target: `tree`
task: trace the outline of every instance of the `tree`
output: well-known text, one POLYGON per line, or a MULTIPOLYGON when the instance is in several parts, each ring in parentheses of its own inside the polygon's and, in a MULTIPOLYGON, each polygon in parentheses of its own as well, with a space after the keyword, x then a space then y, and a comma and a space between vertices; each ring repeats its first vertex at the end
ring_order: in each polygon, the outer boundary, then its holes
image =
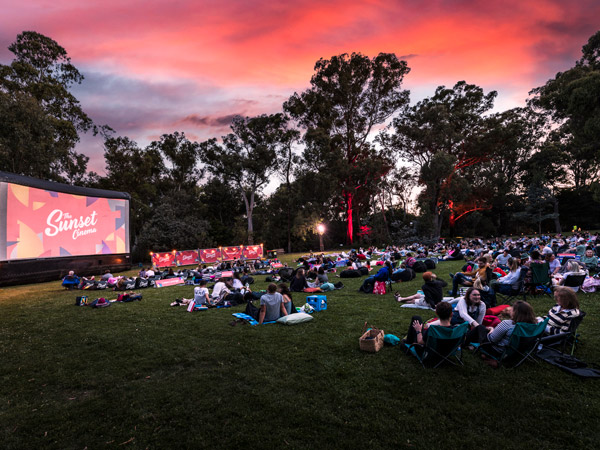
POLYGON ((163 166, 165 170, 166 177, 165 181, 168 185, 168 188, 177 192, 195 187, 203 176, 203 171, 196 166, 196 162, 199 155, 200 145, 187 139, 184 133, 175 132, 171 134, 163 134, 159 141, 154 141, 150 144, 149 149, 161 154, 167 165, 163 166))
POLYGON ((223 144, 218 144, 216 139, 211 139, 200 144, 201 151, 200 156, 201 160, 212 174, 224 181, 234 185, 243 199, 246 210, 248 229, 248 243, 252 245, 254 241, 253 214, 255 203, 255 197, 266 185, 270 180, 276 168, 277 158, 277 148, 282 144, 286 130, 286 120, 283 114, 275 114, 244 118, 240 116, 234 117, 231 127, 233 132, 223 137, 223 144))
POLYGON ((337 55, 328 60, 320 59, 315 66, 315 73, 311 79, 311 87, 301 94, 295 93, 284 105, 284 110, 304 128, 304 141, 303 163, 312 170, 326 172, 337 182, 347 221, 347 242, 353 243, 353 211, 357 205, 355 200, 362 195, 362 191, 379 182, 393 164, 384 149, 376 148, 369 139, 375 127, 382 124, 409 101, 409 92, 401 88, 402 80, 409 70, 405 61, 399 61, 395 54, 381 53, 372 59, 359 53, 337 55))
MULTIPOLYGON (((294 152, 293 145, 299 141, 300 137, 300 133, 298 130, 290 128, 285 131, 281 137, 278 153, 278 159, 277 164, 280 173, 284 178, 288 195, 291 195, 292 189, 291 177, 295 166, 299 163, 299 158, 294 152)), ((292 203, 288 201, 286 210, 287 246, 288 253, 292 253, 292 245, 291 238, 292 234, 291 230, 292 224, 292 203)))
POLYGON ((469 174, 469 168, 490 159, 492 151, 489 150, 492 122, 483 115, 491 109, 497 93, 493 91, 485 94, 480 87, 460 81, 451 89, 441 86, 437 88, 433 97, 424 99, 411 107, 405 108, 402 114, 393 121, 394 135, 380 137, 382 144, 398 152, 401 158, 416 165, 420 172, 420 181, 426 188, 420 197, 420 205, 426 209, 425 215, 431 219, 431 229, 434 236, 439 237, 441 230, 444 213, 449 212, 451 221, 464 214, 485 207, 481 190, 475 189, 476 178, 471 177, 468 181, 463 178, 469 174))
POLYGON ((582 49, 582 56, 572 69, 558 73, 544 85, 532 90, 529 105, 544 114, 554 129, 549 137, 555 144, 559 144, 566 155, 565 166, 569 173, 569 179, 576 189, 590 185, 600 180, 600 31, 593 35, 582 49))
POLYGON ((104 143, 104 156, 106 164, 106 176, 98 181, 98 187, 123 191, 129 193, 131 197, 130 210, 130 231, 132 246, 132 254, 136 257, 141 259, 145 257, 146 248, 139 248, 139 239, 144 225, 151 217, 159 202, 164 190, 165 167, 160 152, 154 148, 141 149, 135 142, 126 137, 107 137, 104 143))
POLYGON ((69 91, 70 86, 82 83, 83 75, 72 65, 65 49, 49 37, 28 30, 18 35, 16 41, 8 48, 16 57, 10 65, 0 65, 0 169, 20 174, 59 181, 82 182, 85 176, 88 158, 74 151, 75 144, 79 141, 79 133, 90 131, 106 134, 110 130, 107 126, 97 127, 82 109, 78 101, 69 91))

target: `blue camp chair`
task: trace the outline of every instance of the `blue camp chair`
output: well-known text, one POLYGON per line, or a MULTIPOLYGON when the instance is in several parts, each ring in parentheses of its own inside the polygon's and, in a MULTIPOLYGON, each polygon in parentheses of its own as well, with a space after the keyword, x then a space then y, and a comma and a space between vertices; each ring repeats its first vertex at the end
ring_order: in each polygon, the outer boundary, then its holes
POLYGON ((417 358, 423 367, 429 366, 436 368, 445 362, 455 365, 459 365, 451 358, 454 357, 462 366, 462 352, 461 348, 468 330, 468 323, 466 322, 454 327, 445 327, 433 325, 428 328, 425 344, 422 346, 418 344, 404 344, 407 351, 417 358))

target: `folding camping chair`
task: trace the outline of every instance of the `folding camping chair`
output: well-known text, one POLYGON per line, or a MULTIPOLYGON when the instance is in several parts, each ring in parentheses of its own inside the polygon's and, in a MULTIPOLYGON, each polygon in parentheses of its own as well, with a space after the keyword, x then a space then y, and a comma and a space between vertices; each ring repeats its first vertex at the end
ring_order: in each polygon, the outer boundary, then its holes
POLYGON ((570 355, 573 355, 576 348, 579 342, 579 338, 580 334, 576 331, 586 315, 585 311, 580 311, 580 315, 572 319, 567 332, 542 337, 540 343, 545 347, 551 347, 553 348, 560 347, 562 353, 567 353, 570 346, 570 355))
POLYGON ((584 282, 586 278, 587 274, 576 275, 570 274, 564 279, 563 286, 571 288, 573 291, 577 292, 584 282))
POLYGON ((526 295, 525 290, 525 277, 529 270, 526 266, 520 267, 519 277, 517 281, 517 288, 512 288, 509 294, 503 294, 500 292, 496 291, 496 295, 501 298, 503 303, 508 303, 512 298, 517 297, 522 295, 524 296, 526 295))
POLYGON ((517 323, 510 337, 509 343, 499 357, 489 352, 485 348, 493 344, 487 343, 476 345, 476 352, 480 352, 498 361, 499 365, 509 365, 514 368, 518 367, 527 360, 534 361, 537 365, 538 361, 532 356, 537 350, 549 319, 549 317, 537 324, 521 323, 517 323))
POLYGON ((462 351, 461 346, 464 342, 465 337, 468 331, 468 323, 465 322, 455 327, 445 327, 434 325, 430 326, 427 331, 427 337, 424 346, 417 344, 404 344, 407 352, 415 356, 424 368, 428 366, 436 368, 445 362, 455 365, 459 365, 451 359, 454 356, 460 365, 463 365, 462 358, 462 351), (421 352, 416 349, 422 348, 421 352))
POLYGON ((549 265, 546 261, 545 263, 533 263, 530 265, 530 269, 532 276, 531 282, 526 283, 524 295, 525 301, 527 295, 538 296, 537 290, 540 285, 542 288, 543 294, 552 297, 552 281, 549 274, 549 265))

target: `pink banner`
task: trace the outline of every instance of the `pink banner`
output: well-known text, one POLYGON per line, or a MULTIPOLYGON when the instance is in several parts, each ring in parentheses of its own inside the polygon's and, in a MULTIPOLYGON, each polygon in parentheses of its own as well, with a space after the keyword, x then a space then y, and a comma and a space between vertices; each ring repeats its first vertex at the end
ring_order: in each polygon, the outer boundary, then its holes
POLYGON ((243 256, 247 259, 261 259, 263 255, 263 246, 261 245, 251 245, 249 246, 244 246, 243 249, 243 256))
POLYGON ((242 254, 242 247, 240 246, 233 246, 231 247, 223 247, 222 250, 222 260, 225 261, 230 261, 235 260, 241 258, 242 254))
POLYGON ((123 253, 129 253, 128 219, 129 205, 128 200, 83 196, 51 191, 15 184, 7 183, 6 212, 6 255, 0 255, 0 260, 9 260, 123 253))
POLYGON ((167 267, 176 265, 176 254, 172 252, 164 252, 162 253, 154 253, 150 256, 152 256, 152 264, 157 267, 167 267))
POLYGON ((177 266, 199 264, 199 257, 198 250, 187 250, 185 251, 180 251, 176 252, 176 262, 177 266))
POLYGON ((203 249, 199 251, 200 261, 206 264, 212 264, 220 261, 221 257, 221 250, 218 248, 214 248, 210 249, 203 249))
POLYGON ((155 281, 155 286, 158 288, 177 285, 183 284, 186 282, 182 279, 184 278, 180 278, 176 277, 178 278, 169 278, 155 281))

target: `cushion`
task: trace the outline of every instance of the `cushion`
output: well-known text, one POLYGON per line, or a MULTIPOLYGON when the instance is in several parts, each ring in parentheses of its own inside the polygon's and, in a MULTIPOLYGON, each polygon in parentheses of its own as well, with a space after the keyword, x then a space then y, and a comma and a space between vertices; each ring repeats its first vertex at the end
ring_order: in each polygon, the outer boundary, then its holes
POLYGON ((299 313, 291 314, 281 317, 277 321, 278 323, 286 325, 292 325, 301 323, 309 321, 313 319, 313 316, 302 312, 299 313))

